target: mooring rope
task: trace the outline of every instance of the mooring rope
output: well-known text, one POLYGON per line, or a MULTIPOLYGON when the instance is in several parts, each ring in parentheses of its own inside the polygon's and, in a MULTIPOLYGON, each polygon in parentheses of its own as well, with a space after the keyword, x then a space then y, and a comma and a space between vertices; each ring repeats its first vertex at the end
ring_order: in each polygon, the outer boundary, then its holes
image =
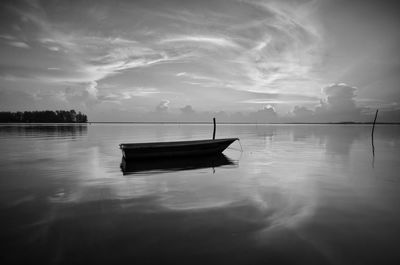
POLYGON ((239 144, 241 148, 241 152, 243 152, 243 150, 240 139, 238 139, 239 144))
POLYGON ((228 149, 230 149, 242 152, 243 154, 243 149, 241 144, 240 139, 237 139, 241 148, 240 149, 240 150, 236 148, 232 147, 228 147, 228 149))

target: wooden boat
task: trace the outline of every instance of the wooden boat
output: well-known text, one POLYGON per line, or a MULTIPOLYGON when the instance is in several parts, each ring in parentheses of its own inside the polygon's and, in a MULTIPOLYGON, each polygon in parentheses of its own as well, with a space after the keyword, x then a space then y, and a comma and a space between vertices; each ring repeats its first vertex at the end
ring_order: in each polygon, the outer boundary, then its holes
POLYGON ((168 157, 162 157, 155 159, 151 158, 147 159, 133 160, 127 160, 123 157, 120 165, 122 173, 126 175, 147 172, 165 172, 187 170, 191 170, 209 168, 215 168, 223 166, 230 166, 235 165, 235 162, 224 155, 224 154, 220 153, 219 154, 206 156, 199 156, 194 159, 190 156, 185 156, 178 159, 171 159, 168 157))
POLYGON ((133 159, 142 159, 161 157, 192 156, 213 155, 221 153, 231 144, 235 141, 240 139, 236 138, 226 138, 224 139, 198 140, 190 141, 162 142, 138 143, 124 143, 120 144, 120 149, 122 150, 123 156, 126 160, 133 159))

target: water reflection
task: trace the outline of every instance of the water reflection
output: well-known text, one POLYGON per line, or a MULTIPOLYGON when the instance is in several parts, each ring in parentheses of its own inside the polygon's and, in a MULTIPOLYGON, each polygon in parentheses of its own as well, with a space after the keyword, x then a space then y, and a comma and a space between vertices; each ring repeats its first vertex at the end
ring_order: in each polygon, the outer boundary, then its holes
POLYGON ((128 162, 122 160, 118 144, 124 141, 157 141, 210 138, 210 125, 132 125, 42 126, 0 126, 0 236, 3 240, 1 263, 78 264, 97 263, 198 264, 397 264, 400 259, 397 249, 400 240, 395 231, 400 231, 400 177, 400 127, 378 126, 375 132, 376 159, 374 168, 370 166, 371 145, 370 126, 284 125, 220 125, 217 131, 219 137, 240 137, 244 149, 239 164, 235 159, 240 155, 237 151, 228 149, 218 158, 128 162), (135 174, 127 178, 124 174, 135 174))
POLYGON ((53 137, 66 136, 81 136, 87 134, 87 124, 78 124, 74 125, 68 124, 26 124, 12 125, 4 124, 0 126, 0 137, 2 137, 10 135, 14 136, 31 137, 39 136, 44 137, 48 137, 55 136, 53 137))
POLYGON ((366 126, 340 125, 333 126, 325 125, 312 127, 308 126, 304 130, 304 134, 307 135, 307 132, 312 132, 312 134, 319 138, 321 142, 325 144, 326 152, 335 155, 348 155, 352 148, 352 144, 359 138, 366 133, 370 129, 366 126))
POLYGON ((122 171, 124 175, 139 173, 150 172, 158 172, 175 171, 190 170, 206 168, 214 168, 229 165, 237 165, 237 162, 235 162, 223 154, 217 154, 219 155, 205 156, 190 157, 168 158, 148 159, 126 160, 123 157, 120 166, 122 171))

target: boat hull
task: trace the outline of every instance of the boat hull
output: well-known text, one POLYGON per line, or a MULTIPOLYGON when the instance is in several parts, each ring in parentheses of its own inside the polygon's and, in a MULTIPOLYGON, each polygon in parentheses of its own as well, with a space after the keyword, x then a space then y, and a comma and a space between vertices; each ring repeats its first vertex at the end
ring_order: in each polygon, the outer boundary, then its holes
POLYGON ((217 154, 221 153, 232 143, 239 138, 228 138, 224 139, 206 140, 191 141, 169 142, 144 143, 130 144, 119 144, 122 151, 124 158, 128 160, 131 159, 139 159, 144 158, 144 159, 160 157, 171 157, 194 156, 200 156, 217 154))

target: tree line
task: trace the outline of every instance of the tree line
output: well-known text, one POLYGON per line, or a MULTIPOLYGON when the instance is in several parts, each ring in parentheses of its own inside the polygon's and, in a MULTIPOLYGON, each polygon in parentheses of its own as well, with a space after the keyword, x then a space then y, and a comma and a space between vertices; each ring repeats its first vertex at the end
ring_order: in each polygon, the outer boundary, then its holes
POLYGON ((74 110, 67 111, 63 110, 50 111, 49 109, 44 111, 35 111, 13 112, 0 112, 0 122, 5 123, 87 123, 87 116, 78 111, 78 113, 74 110))

